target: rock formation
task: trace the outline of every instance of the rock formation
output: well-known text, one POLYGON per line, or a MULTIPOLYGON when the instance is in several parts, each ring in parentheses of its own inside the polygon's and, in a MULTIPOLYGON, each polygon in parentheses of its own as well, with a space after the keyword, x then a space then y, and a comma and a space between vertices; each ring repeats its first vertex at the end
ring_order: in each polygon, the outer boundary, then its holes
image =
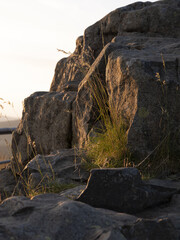
MULTIPOLYGON (((49 93, 35 93, 25 100, 23 115, 20 125, 14 133, 12 148, 14 159, 21 160, 23 166, 37 154, 48 154, 52 151, 63 148, 70 148, 74 145, 82 147, 89 133, 97 122, 98 113, 95 107, 96 103, 92 98, 91 83, 100 80, 106 88, 109 102, 116 107, 117 114, 122 116, 128 122, 128 145, 132 152, 136 153, 139 159, 143 158, 155 148, 169 132, 176 132, 179 127, 179 107, 179 64, 180 48, 179 44, 180 32, 180 4, 178 0, 172 1, 160 1, 152 3, 148 2, 143 3, 139 2, 115 10, 96 23, 85 30, 84 35, 77 39, 75 52, 67 58, 61 59, 57 64, 49 93), (34 141, 36 147, 32 146, 34 141)), ((179 134, 176 143, 179 149, 179 134)))
POLYGON ((179 216, 180 208, 180 181, 160 180, 155 179, 148 182, 142 181, 138 170, 134 168, 101 170, 93 170, 86 187, 80 184, 86 183, 89 174, 82 168, 82 159, 74 150, 82 147, 90 134, 95 132, 101 121, 97 104, 93 94, 99 83, 106 95, 106 104, 114 108, 118 117, 122 118, 127 125, 127 145, 131 152, 136 154, 139 162, 155 149, 168 135, 178 157, 180 150, 180 137, 179 133, 180 111, 180 0, 164 0, 156 2, 138 2, 115 10, 96 23, 86 29, 83 36, 77 38, 75 51, 67 58, 62 59, 57 63, 53 80, 49 92, 38 92, 25 99, 22 119, 12 138, 12 148, 13 158, 9 167, 0 171, 0 239, 27 239, 98 240, 139 240, 143 239, 156 240, 180 240, 180 220, 179 216), (49 178, 54 179, 60 184, 76 183, 77 187, 58 194, 44 194, 36 196, 31 199, 24 196, 13 196, 16 194, 27 195, 24 183, 33 186, 44 187, 49 178))

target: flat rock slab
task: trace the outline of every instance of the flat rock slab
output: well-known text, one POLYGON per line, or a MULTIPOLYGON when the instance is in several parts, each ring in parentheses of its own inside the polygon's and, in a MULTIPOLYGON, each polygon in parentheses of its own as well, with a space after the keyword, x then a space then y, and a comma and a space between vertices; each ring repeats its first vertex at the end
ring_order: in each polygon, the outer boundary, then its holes
POLYGON ((102 208, 110 209, 115 211, 133 214, 143 211, 145 209, 167 202, 169 202, 171 197, 176 191, 175 189, 166 188, 159 186, 157 186, 146 184, 142 181, 139 173, 136 168, 120 168, 116 169, 96 169, 92 170, 90 175, 86 189, 82 193, 77 199, 77 200, 88 204, 95 207, 102 208))
POLYGON ((152 240, 162 240, 177 239, 176 231, 170 220, 166 219, 158 220, 148 220, 138 219, 137 217, 123 213, 119 213, 103 209, 97 209, 83 203, 67 199, 65 196, 61 196, 57 194, 43 194, 35 197, 31 200, 25 197, 12 197, 5 200, 0 204, 0 239, 5 240, 9 239, 18 240, 22 239, 33 240, 83 240, 133 240, 145 239, 152 240))
POLYGON ((13 197, 6 200, 0 205, 0 240, 14 239, 41 240, 49 239, 54 240, 54 239, 69 240, 83 240, 88 239, 92 240, 99 239, 105 239, 124 240, 126 239, 121 232, 121 227, 126 224, 131 224, 135 222, 137 218, 126 214, 121 214, 101 209, 96 209, 85 204, 78 202, 68 200, 56 194, 47 194, 41 195, 35 197, 31 200, 24 197, 13 197), (109 236, 106 239, 105 236, 109 236))

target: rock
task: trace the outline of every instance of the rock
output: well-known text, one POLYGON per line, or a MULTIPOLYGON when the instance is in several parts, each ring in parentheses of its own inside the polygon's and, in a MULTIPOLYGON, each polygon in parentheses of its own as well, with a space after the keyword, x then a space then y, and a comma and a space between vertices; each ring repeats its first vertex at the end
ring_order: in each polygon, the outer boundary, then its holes
POLYGON ((91 170, 91 172, 86 189, 85 189, 77 199, 77 200, 88 204, 95 207, 104 208, 116 211, 121 212, 132 214, 140 212, 148 208, 164 203, 169 202, 172 195, 176 193, 176 190, 162 187, 145 184, 141 179, 139 172, 136 168, 119 168, 115 169, 95 169, 91 170))
POLYGON ((48 154, 55 150, 71 147, 72 133, 71 129, 72 121, 72 103, 75 97, 76 93, 74 92, 63 92, 59 93, 53 92, 40 92, 32 94, 29 98, 25 99, 24 105, 23 116, 19 125, 15 132, 13 132, 12 139, 12 145, 13 161, 12 161, 18 172, 17 166, 17 162, 21 170, 32 158, 34 158, 38 154, 48 154))
MULTIPOLYGON (((79 147, 83 146, 90 132, 94 131, 98 117, 97 105, 92 96, 91 86, 96 84, 98 78, 104 87, 107 94, 107 102, 117 107, 117 115, 121 115, 127 123, 128 147, 140 161, 154 150, 169 132, 176 133, 179 128, 179 96, 179 71, 180 47, 179 43, 180 33, 179 25, 180 17, 180 9, 179 0, 169 1, 165 0, 156 2, 138 2, 113 11, 85 30, 84 35, 77 39, 74 53, 58 62, 56 67, 54 76, 49 93, 38 93, 26 99, 23 117, 18 129, 14 134, 14 138, 12 146, 14 159, 21 159, 23 166, 37 154, 48 154, 52 151, 77 145, 79 147), (36 153, 27 140, 27 132, 30 136, 29 140, 37 145, 36 153), (52 104, 51 109, 47 113, 48 104, 52 104), (67 120, 62 122, 62 118, 67 120)), ((176 146, 178 154, 180 153, 180 137, 176 135, 176 146)))
POLYGON ((159 1, 154 3, 148 2, 136 2, 127 6, 117 9, 111 12, 103 18, 91 26, 86 29, 83 36, 79 37, 76 42, 76 49, 74 53, 68 58, 63 59, 57 64, 55 73, 53 81, 51 87, 51 91, 59 91, 63 89, 63 84, 69 82, 76 81, 80 82, 83 78, 84 66, 86 66, 87 71, 89 68, 87 62, 91 64, 97 57, 105 45, 110 42, 114 37, 119 36, 130 35, 133 39, 134 35, 139 35, 151 37, 180 37, 179 32, 179 1, 175 0, 173 1, 159 1))
POLYGON ((67 184, 71 183, 78 184, 86 183, 86 182, 88 178, 89 174, 86 170, 81 167, 81 158, 75 150, 76 149, 63 149, 49 155, 38 155, 31 160, 25 167, 22 174, 25 176, 25 179, 29 179, 29 183, 34 187, 42 185, 47 183, 49 180, 54 181, 59 184, 67 184))
POLYGON ((5 168, 0 171, 0 201, 12 195, 13 192, 17 182, 15 178, 15 172, 14 175, 12 171, 9 166, 5 168))
POLYGON ((121 227, 126 224, 131 224, 135 222, 137 218, 126 214, 121 214, 102 209, 96 209, 82 203, 68 200, 55 194, 47 194, 43 195, 40 195, 30 200, 24 197, 13 197, 6 200, 0 205, 0 240, 11 239, 25 239, 42 240, 46 239, 79 240, 87 239, 88 240, 103 239, 124 240, 126 239, 121 232, 121 227))
POLYGON ((124 226, 122 231, 126 239, 130 240, 149 239, 159 240, 161 239, 166 240, 173 239, 171 240, 179 239, 178 236, 177 232, 174 227, 172 223, 169 219, 145 220, 147 219, 138 219, 135 224, 128 226, 124 226))
POLYGON ((73 104, 73 144, 78 144, 79 147, 82 147, 87 137, 87 135, 93 126, 97 121, 98 116, 97 105, 95 101, 94 100, 94 95, 93 97, 95 85, 99 86, 99 78, 101 83, 104 87, 105 82, 106 60, 107 56, 114 50, 117 48, 116 44, 107 44, 90 68, 88 72, 83 80, 80 85, 76 99, 73 104))
POLYGON ((177 60, 180 56, 179 39, 165 38, 150 38, 134 37, 132 41, 130 37, 119 37, 113 40, 124 47, 118 49, 109 55, 106 68, 106 79, 110 105, 115 107, 118 116, 122 116, 128 124, 127 139, 129 148, 132 153, 136 153, 140 159, 143 159, 157 147, 164 138, 166 136, 171 132, 173 137, 173 147, 177 149, 176 155, 180 149, 179 142, 179 136, 177 130, 179 127, 179 110, 180 108, 178 99, 180 98, 178 70, 179 68, 179 64, 177 60), (124 46, 128 46, 128 50, 124 46), (178 141, 174 141, 175 137, 178 141), (173 51, 173 46, 175 47, 173 51))
POLYGON ((76 48, 73 54, 71 54, 68 58, 64 58, 59 61, 56 66, 55 72, 53 80, 51 84, 50 91, 55 91, 59 92, 64 90, 67 91, 76 91, 78 90, 78 86, 79 84, 86 74, 89 68, 88 63, 86 63, 84 58, 82 56, 83 38, 81 35, 76 41, 76 48))
MULTIPOLYGON (((127 124, 128 144, 130 151, 136 154, 140 160, 146 157, 162 140, 166 136, 168 131, 176 132, 176 138, 179 139, 176 129, 179 127, 179 112, 180 106, 177 100, 180 96, 179 92, 178 57, 180 56, 179 39, 166 38, 134 37, 135 38, 129 37, 118 37, 114 39, 112 43, 106 45, 106 46, 92 65, 84 80, 80 84, 78 93, 75 101, 73 104, 73 143, 78 143, 78 146, 83 146, 88 134, 97 122, 98 116, 96 102, 93 97, 93 91, 91 86, 95 87, 100 85, 98 81, 104 86, 107 91, 107 99, 109 99, 109 105, 115 108, 117 116, 122 116, 127 124), (168 118, 170 113, 171 119, 168 118)), ((174 144, 178 150, 180 147, 178 141, 174 144)))
POLYGON ((176 239, 176 230, 170 221, 166 219, 158 220, 148 220, 138 219, 137 217, 123 213, 118 213, 108 210, 94 208, 86 204, 69 200, 65 197, 55 194, 45 194, 34 197, 30 200, 25 197, 12 197, 2 202, 0 206, 0 239, 4 240, 13 238, 11 239, 45 240, 43 239, 82 240, 111 239, 115 240, 146 239, 153 240, 154 238, 159 240, 164 239, 176 239), (137 237, 142 236, 142 239, 137 237), (151 234, 158 234, 155 236, 151 234))
POLYGON ((86 186, 87 185, 81 185, 74 187, 75 188, 68 189, 64 191, 63 190, 60 194, 60 196, 73 200, 74 200, 80 195, 83 190, 84 192, 84 190, 86 186))
POLYGON ((152 219, 151 220, 156 218, 160 219, 161 218, 167 218, 172 222, 176 229, 179 237, 180 238, 180 194, 179 190, 180 182, 180 181, 166 180, 158 179, 153 179, 149 181, 152 184, 158 186, 167 186, 167 187, 172 189, 176 189, 178 194, 173 195, 170 202, 165 204, 159 205, 161 206, 156 206, 152 209, 148 209, 140 213, 136 214, 137 217, 148 219, 152 219))
POLYGON ((179 179, 180 179, 178 176, 178 174, 173 176, 172 177, 171 179, 169 175, 168 178, 164 179, 157 179, 153 178, 149 180, 146 181, 147 183, 152 185, 164 187, 171 188, 177 191, 177 192, 180 191, 180 183, 179 179))

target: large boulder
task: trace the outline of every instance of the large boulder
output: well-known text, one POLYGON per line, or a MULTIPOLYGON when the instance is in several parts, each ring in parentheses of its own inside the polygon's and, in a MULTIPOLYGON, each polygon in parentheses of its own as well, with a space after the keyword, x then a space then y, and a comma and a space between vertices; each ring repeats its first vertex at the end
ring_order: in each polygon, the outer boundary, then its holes
POLYGON ((139 37, 132 39, 128 37, 119 37, 113 40, 123 46, 128 46, 128 49, 124 48, 118 49, 109 55, 106 67, 106 79, 110 105, 115 106, 117 114, 123 117, 129 125, 127 135, 128 133, 128 145, 132 152, 136 152, 142 159, 155 149, 166 136, 172 133, 174 139, 176 138, 173 147, 180 150, 178 128, 179 130, 180 114, 179 65, 180 52, 179 39, 165 38, 145 38, 139 37))
POLYGON ((141 179, 139 172, 136 168, 118 168, 116 169, 95 169, 91 170, 91 174, 89 178, 88 183, 86 188, 77 199, 77 201, 81 201, 95 207, 104 208, 116 211, 133 214, 140 212, 148 208, 170 201, 171 196, 177 191, 175 190, 152 185, 145 184, 141 179))
MULTIPOLYGON (((109 106, 113 106, 113 110, 115 109, 117 116, 122 116, 128 124, 128 145, 132 152, 136 152, 142 159, 155 148, 170 131, 177 132, 179 125, 180 108, 179 103, 180 94, 179 87, 179 63, 177 59, 180 57, 179 39, 174 38, 134 37, 124 36, 114 38, 112 42, 106 45, 91 67, 86 76, 80 84, 78 93, 75 101, 73 104, 73 142, 81 146, 85 142, 90 131, 97 122, 98 117, 96 103, 93 96, 93 87, 102 86, 97 82, 101 82, 107 93, 109 101, 109 106)), ((177 147, 179 147, 179 141, 177 141, 177 147)))
POLYGON ((21 170, 32 158, 34 158, 38 154, 48 154, 53 151, 58 149, 69 148, 71 147, 72 135, 71 127, 72 123, 72 103, 76 96, 76 92, 70 91, 72 92, 63 92, 59 93, 55 92, 38 92, 33 94, 29 97, 25 99, 24 103, 23 116, 21 121, 17 129, 13 132, 12 139, 12 149, 13 159, 12 163, 17 167, 17 162, 21 170))

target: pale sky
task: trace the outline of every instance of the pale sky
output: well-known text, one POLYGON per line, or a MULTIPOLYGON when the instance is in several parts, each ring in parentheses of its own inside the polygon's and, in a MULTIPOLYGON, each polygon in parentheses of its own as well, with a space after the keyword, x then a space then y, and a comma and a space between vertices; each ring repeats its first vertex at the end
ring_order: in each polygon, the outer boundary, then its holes
POLYGON ((134 0, 0 0, 0 79, 1 83, 0 92, 0 97, 13 103, 14 108, 4 105, 5 109, 0 112, 9 117, 11 116, 21 118, 22 108, 22 103, 24 99, 34 92, 39 91, 48 91, 53 77, 56 64, 60 59, 66 56, 56 50, 57 48, 72 52, 74 51, 76 38, 82 34, 87 27, 99 20, 111 11, 134 2, 134 0))

